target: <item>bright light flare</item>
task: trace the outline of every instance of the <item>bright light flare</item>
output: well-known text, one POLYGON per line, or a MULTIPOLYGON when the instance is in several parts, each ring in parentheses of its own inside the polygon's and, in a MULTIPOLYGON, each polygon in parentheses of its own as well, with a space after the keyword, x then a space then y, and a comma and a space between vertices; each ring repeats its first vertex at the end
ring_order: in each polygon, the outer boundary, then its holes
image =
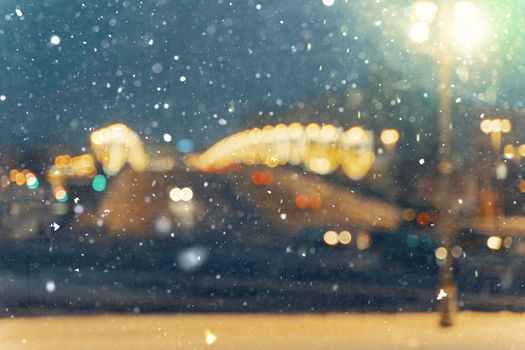
POLYGON ((411 26, 409 34, 411 39, 414 43, 418 43, 418 44, 426 42, 429 39, 430 35, 430 31, 429 27, 427 23, 421 22, 416 22, 411 26))
POLYGON ((205 330, 205 341, 207 345, 211 345, 217 341, 217 336, 209 330, 205 330))
POLYGON ((437 6, 433 2, 429 1, 419 1, 414 4, 412 9, 413 15, 417 20, 422 22, 429 23, 433 21, 435 17, 438 10, 437 6))
POLYGON ((454 21, 454 37, 457 44, 468 50, 481 43, 486 34, 488 21, 481 10, 473 3, 469 1, 460 1, 455 4, 453 13, 454 21))

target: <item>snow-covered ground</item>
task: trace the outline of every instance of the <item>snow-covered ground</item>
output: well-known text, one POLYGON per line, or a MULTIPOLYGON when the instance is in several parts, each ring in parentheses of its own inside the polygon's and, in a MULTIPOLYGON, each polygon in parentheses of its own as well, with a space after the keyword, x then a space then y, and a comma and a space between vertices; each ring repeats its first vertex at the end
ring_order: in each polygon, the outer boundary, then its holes
POLYGON ((0 320, 0 349, 15 349, 229 349, 324 349, 441 349, 451 350, 456 349, 525 349, 525 314, 504 312, 500 313, 464 312, 458 314, 456 326, 444 329, 438 326, 438 315, 433 313, 371 314, 337 314, 315 315, 307 314, 285 315, 266 314, 238 315, 225 314, 161 315, 132 316, 118 315, 94 316, 18 318, 0 320))

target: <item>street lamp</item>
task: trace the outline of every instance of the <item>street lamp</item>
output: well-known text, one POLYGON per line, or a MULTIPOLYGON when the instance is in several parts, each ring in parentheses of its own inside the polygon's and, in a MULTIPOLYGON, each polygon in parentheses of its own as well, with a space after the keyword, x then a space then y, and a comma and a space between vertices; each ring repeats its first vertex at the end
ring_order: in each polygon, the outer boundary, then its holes
MULTIPOLYGON (((413 3, 411 16, 412 22, 409 32, 410 39, 435 60, 438 68, 438 88, 439 104, 438 121, 439 143, 438 156, 439 160, 438 169, 440 174, 436 199, 436 203, 441 215, 441 222, 437 228, 442 240, 442 247, 447 251, 451 250, 453 238, 455 231, 454 224, 458 215, 452 209, 450 194, 450 175, 453 170, 451 151, 450 132, 452 128, 451 107, 452 85, 452 65, 454 49, 466 50, 468 55, 473 47, 481 42, 485 33, 484 27, 486 23, 479 8, 473 3, 469 1, 450 2, 445 0, 437 4, 431 1, 417 1, 413 3), (434 41, 431 29, 431 23, 437 27, 437 33, 434 41)), ((441 318, 440 323, 443 327, 452 325, 452 318, 457 309, 457 289, 453 279, 453 267, 451 254, 447 254, 440 269, 440 289, 445 290, 448 296, 441 303, 441 318)))
POLYGON ((440 28, 440 32, 446 31, 446 42, 437 42, 438 45, 447 44, 459 49, 470 50, 482 42, 486 35, 487 23, 481 10, 472 1, 458 1, 453 3, 452 11, 451 15, 447 14, 449 5, 447 1, 442 1, 442 7, 440 8, 431 1, 417 1, 413 4, 412 11, 412 23, 409 33, 411 40, 415 43, 421 44, 431 39, 432 35, 430 25, 435 21, 440 28))

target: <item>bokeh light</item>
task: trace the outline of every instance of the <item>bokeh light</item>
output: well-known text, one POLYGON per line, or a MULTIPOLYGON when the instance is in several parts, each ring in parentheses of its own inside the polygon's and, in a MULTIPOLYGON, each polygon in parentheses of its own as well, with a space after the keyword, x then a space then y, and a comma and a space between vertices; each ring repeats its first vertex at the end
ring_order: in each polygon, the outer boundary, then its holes
POLYGON ((106 189, 107 185, 107 180, 105 176, 100 174, 99 174, 95 176, 92 181, 92 188, 97 192, 102 192, 106 189))
POLYGON ((191 188, 187 187, 182 188, 174 187, 176 188, 172 188, 169 194, 170 199, 175 202, 184 201, 191 201, 193 198, 193 192, 191 188))
POLYGON ((179 152, 184 153, 188 153, 193 151, 194 149, 194 143, 192 140, 188 139, 181 139, 177 141, 176 148, 179 152))
POLYGON ((503 241, 501 238, 501 237, 496 236, 492 236, 487 239, 487 247, 490 249, 494 250, 498 250, 501 248, 503 241))
POLYGON ((338 235, 338 240, 340 244, 346 245, 350 244, 352 239, 352 236, 350 232, 346 230, 342 230, 338 235))
POLYGON ((470 49, 479 44, 484 39, 489 21, 475 4, 469 1, 460 1, 456 3, 455 2, 453 15, 454 19, 454 38, 456 42, 466 49, 470 49))
POLYGON ((448 252, 446 248, 441 246, 441 247, 436 248, 435 253, 435 255, 436 259, 440 260, 444 260, 447 258, 448 252))
POLYGON ((330 230, 325 232, 323 238, 324 242, 328 245, 333 246, 337 245, 338 241, 338 236, 337 232, 330 230))
POLYGON ((418 43, 418 44, 426 42, 429 39, 430 35, 430 31, 429 27, 426 23, 422 22, 416 22, 411 26, 409 34, 411 39, 414 43, 418 43))
POLYGON ((438 10, 437 6, 433 2, 429 1, 417 1, 413 6, 413 15, 416 20, 428 23, 432 22, 434 19, 438 10))
POLYGON ((356 243, 358 249, 360 250, 364 250, 370 247, 371 243, 371 237, 368 233, 364 232, 359 232, 357 236, 356 243))
POLYGON ((400 135, 398 131, 395 129, 386 129, 381 132, 380 138, 383 143, 387 146, 393 145, 397 143, 399 139, 400 135))

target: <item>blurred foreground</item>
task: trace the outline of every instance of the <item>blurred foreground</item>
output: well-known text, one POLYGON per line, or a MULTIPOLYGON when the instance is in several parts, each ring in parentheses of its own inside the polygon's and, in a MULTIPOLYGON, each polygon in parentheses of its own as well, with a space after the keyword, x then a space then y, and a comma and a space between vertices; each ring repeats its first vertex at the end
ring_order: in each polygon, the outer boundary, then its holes
POLYGON ((56 317, 5 319, 0 321, 0 348, 5 350, 16 349, 201 349, 209 348, 218 349, 419 349, 521 349, 524 340, 525 316, 506 312, 492 313, 461 312, 458 317, 457 327, 442 329, 437 324, 437 313, 377 314, 275 315, 270 314, 250 315, 176 315, 123 316, 117 315, 74 317, 56 317))

